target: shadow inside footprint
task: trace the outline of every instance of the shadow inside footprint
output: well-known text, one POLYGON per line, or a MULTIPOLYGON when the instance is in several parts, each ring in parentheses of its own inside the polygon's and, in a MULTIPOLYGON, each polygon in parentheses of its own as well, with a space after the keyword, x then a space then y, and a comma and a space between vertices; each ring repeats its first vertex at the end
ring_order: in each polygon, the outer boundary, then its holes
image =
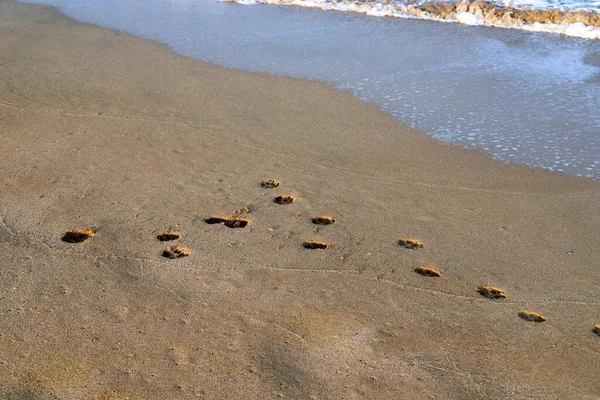
POLYGON ((335 218, 330 216, 316 216, 312 218, 312 222, 315 224, 322 225, 329 225, 334 223, 335 222, 335 218))
POLYGON ((75 230, 66 232, 62 238, 63 242, 74 243, 80 243, 94 236, 95 236, 95 232, 89 228, 85 230, 75 230))
POLYGON ((545 317, 540 314, 534 312, 528 311, 523 310, 518 313, 519 317, 527 321, 536 322, 543 322, 547 320, 546 317, 545 317))
POLYGON ((249 220, 242 218, 231 218, 223 223, 225 226, 231 228, 242 228, 246 227, 249 223, 249 220))
POLYGON ((261 182, 261 186, 264 188, 274 188, 279 186, 280 184, 281 183, 277 180, 273 179, 269 179, 261 182))
POLYGON ((487 298, 494 299, 506 298, 506 294, 504 290, 496 287, 486 286, 481 286, 476 289, 482 296, 483 296, 487 298))
POLYGON ((230 217, 211 217, 207 219, 205 219, 205 222, 208 224, 213 224, 222 223, 226 222, 229 218, 230 217))
POLYGON ((210 217, 204 221, 208 224, 212 224, 223 223, 226 227, 231 228, 243 228, 247 226, 250 222, 250 220, 244 218, 230 217, 210 217))
POLYGON ((186 248, 178 247, 168 247, 163 251, 162 256, 167 258, 174 259, 189 256, 192 252, 186 248))
POLYGON ((307 249, 325 249, 329 248, 329 245, 323 242, 317 241, 308 241, 303 243, 303 247, 307 249))
POLYGON ((294 202, 295 201, 295 197, 291 195, 280 195, 282 196, 277 196, 274 200, 275 203, 280 204, 290 204, 294 202))
POLYGON ((419 266, 421 267, 417 267, 414 271, 419 274, 424 276, 431 277, 440 277, 443 275, 443 271, 440 270, 435 268, 423 266, 419 266))
POLYGON ((595 325, 594 329, 593 327, 593 332, 600 336, 600 324, 596 325, 595 325))
POLYGON ((423 247, 423 243, 416 239, 402 238, 403 239, 399 239, 398 244, 403 247, 410 249, 424 248, 423 247))
POLYGON ((167 231, 157 236, 157 239, 161 241, 170 241, 175 240, 180 238, 181 234, 178 232, 167 231))

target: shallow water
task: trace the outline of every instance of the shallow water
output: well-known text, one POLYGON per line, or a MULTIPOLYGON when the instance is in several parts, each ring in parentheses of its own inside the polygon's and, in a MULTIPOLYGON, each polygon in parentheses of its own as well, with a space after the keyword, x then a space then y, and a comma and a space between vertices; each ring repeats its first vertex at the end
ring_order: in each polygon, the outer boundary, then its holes
POLYGON ((66 14, 83 21, 117 29, 165 43, 179 53, 232 68, 325 81, 354 92, 361 99, 377 104, 402 122, 443 140, 483 151, 500 160, 539 167, 600 180, 600 42, 539 33, 413 20, 377 18, 353 13, 330 12, 298 7, 268 6, 246 6, 209 0, 44 0, 37 3, 55 5, 66 14))

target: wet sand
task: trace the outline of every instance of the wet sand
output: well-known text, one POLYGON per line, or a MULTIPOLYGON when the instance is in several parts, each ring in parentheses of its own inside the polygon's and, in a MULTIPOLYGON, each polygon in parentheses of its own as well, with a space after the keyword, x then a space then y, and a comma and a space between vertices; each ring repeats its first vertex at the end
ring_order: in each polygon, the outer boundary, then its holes
POLYGON ((436 141, 406 127, 350 95, 316 83, 227 70, 176 55, 163 45, 70 20, 52 9, 0 0, 0 135, 2 139, 0 201, 0 397, 11 399, 382 399, 416 398, 463 399, 597 398, 600 394, 600 336, 592 330, 600 321, 599 280, 600 186, 593 182, 493 161, 479 154, 436 141), (93 236, 77 244, 63 240, 66 231, 92 229, 93 236), (505 298, 488 298, 474 290, 484 284, 505 290, 505 298), (173 259, 162 256, 166 247, 189 249, 190 255, 173 259), (163 242, 156 237, 168 231, 179 232, 179 238, 163 242), (336 218, 330 225, 313 224, 315 215, 336 218), (528 321, 522 310, 542 315, 545 322, 528 321), (440 277, 414 272, 423 266, 442 273, 440 277), (290 204, 277 204, 273 199, 283 195, 295 196, 290 204), (400 245, 400 239, 417 239, 424 247, 400 245), (326 243, 327 249, 306 248, 309 241, 326 243), (268 189, 260 184, 276 178, 281 185, 268 189), (245 219, 249 223, 227 222, 230 218, 245 219))

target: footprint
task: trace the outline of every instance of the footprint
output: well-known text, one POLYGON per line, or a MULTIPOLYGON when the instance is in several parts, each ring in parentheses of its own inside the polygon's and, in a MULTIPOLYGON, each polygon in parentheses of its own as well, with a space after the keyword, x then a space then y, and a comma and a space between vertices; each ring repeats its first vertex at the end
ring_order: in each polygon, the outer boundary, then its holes
POLYGON ((597 334, 598 335, 600 335, 600 324, 596 325, 595 326, 593 329, 593 332, 597 334))
POLYGON ((334 223, 335 222, 335 218, 330 216, 316 216, 312 218, 312 222, 315 224, 322 225, 329 225, 334 223))
POLYGON ((174 259, 189 256, 192 252, 186 248, 176 247, 168 247, 163 251, 162 255, 167 258, 174 259))
POLYGON ((303 243, 303 247, 307 249, 325 249, 329 248, 329 245, 323 242, 317 241, 308 241, 303 243))
POLYGON ((424 248, 423 247, 423 243, 416 239, 415 239, 401 238, 403 239, 399 239, 398 244, 403 247, 410 249, 424 248))
POLYGON ((280 184, 280 182, 278 180, 270 179, 261 182, 261 186, 264 188, 274 188, 279 186, 280 184))
POLYGON ((175 240, 180 238, 181 234, 178 232, 167 231, 157 236, 157 239, 161 241, 170 241, 175 240))
POLYGON ((481 286, 476 289, 482 296, 492 299, 506 298, 506 295, 504 290, 499 288, 488 286, 481 286))
POLYGON ((64 242, 73 243, 80 243, 94 236, 95 236, 95 232, 89 228, 85 230, 75 230, 65 233, 62 239, 64 242))
POLYGON ((242 218, 230 217, 210 217, 204 221, 209 224, 213 224, 222 223, 226 226, 230 228, 243 228, 247 226, 250 222, 250 220, 242 218))
POLYGON ((429 267, 423 266, 419 266, 421 267, 417 267, 414 271, 424 276, 431 277, 440 277, 443 275, 443 271, 436 268, 429 267))
POLYGON ((526 311, 523 310, 518 313, 519 317, 528 321, 537 322, 541 322, 546 321, 546 317, 545 317, 540 314, 534 312, 526 311))
POLYGON ((280 204, 290 204, 294 202, 295 201, 295 197, 291 195, 283 195, 276 197, 274 200, 275 203, 280 204))

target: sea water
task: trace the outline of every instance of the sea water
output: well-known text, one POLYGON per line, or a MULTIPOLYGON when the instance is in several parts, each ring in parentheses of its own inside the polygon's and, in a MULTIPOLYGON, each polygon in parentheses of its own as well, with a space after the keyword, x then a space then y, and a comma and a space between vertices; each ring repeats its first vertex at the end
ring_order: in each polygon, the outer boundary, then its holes
MULTIPOLYGON (((354 92, 359 98, 376 104, 402 122, 439 139, 482 151, 497 159, 600 180, 600 40, 537 32, 521 24, 516 30, 440 22, 410 14, 411 18, 383 18, 372 12, 325 11, 321 8, 340 10, 340 4, 376 4, 368 1, 351 2, 327 1, 318 9, 315 2, 285 1, 286 5, 258 5, 256 1, 244 0, 247 5, 211 0, 38 0, 34 2, 56 6, 63 12, 79 20, 119 30, 167 44, 176 52, 231 68, 324 81, 354 92), (290 7, 289 3, 304 3, 312 7, 290 7)), ((474 2, 480 11, 491 5, 497 9, 558 10, 566 17, 577 10, 593 22, 599 2, 559 0, 499 0, 495 3, 474 2)), ((596 27, 579 22, 565 23, 555 31, 565 33, 569 25, 593 32, 596 27)), ((431 3, 409 2, 405 6, 427 8, 431 3)), ((470 6, 474 19, 485 15, 470 6)), ((398 8, 400 3, 384 1, 378 7, 391 4, 398 8)), ((454 3, 455 13, 462 3, 454 3)), ((533 20, 532 28, 541 23, 533 20)))

